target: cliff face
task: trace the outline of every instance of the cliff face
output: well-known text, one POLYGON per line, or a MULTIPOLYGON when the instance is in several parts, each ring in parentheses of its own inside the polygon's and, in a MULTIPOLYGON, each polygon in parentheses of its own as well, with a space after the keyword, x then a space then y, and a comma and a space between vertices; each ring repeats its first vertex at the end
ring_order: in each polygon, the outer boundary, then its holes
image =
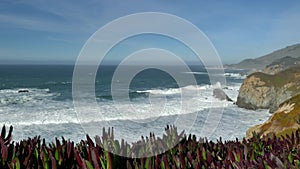
POLYGON ((258 133, 262 135, 274 134, 277 136, 282 136, 289 135, 293 132, 300 128, 300 94, 299 94, 282 103, 272 116, 268 119, 265 123, 257 125, 247 130, 246 137, 248 139, 252 137, 254 132, 258 133))
POLYGON ((244 81, 239 91, 238 99, 236 104, 240 107, 246 108, 249 109, 258 109, 263 108, 261 109, 269 108, 271 103, 274 99, 275 90, 273 86, 269 85, 266 84, 269 83, 264 80, 266 79, 261 78, 260 75, 256 75, 259 73, 255 73, 247 77, 244 81))
POLYGON ((240 89, 236 104, 240 107, 248 109, 270 109, 271 114, 278 108, 279 104, 299 93, 300 93, 300 66, 296 66, 298 67, 293 67, 280 72, 274 75, 271 75, 260 72, 257 72, 250 75, 244 80, 242 85, 240 89))

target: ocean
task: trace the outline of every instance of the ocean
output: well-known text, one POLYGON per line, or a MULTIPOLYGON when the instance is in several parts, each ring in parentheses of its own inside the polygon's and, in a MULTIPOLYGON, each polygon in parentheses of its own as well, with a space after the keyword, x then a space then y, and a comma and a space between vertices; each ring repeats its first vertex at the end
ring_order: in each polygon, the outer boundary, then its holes
MULTIPOLYGON (((205 68, 200 66, 191 66, 191 72, 177 72, 183 76, 189 74, 193 74, 198 85, 188 85, 179 87, 176 81, 167 73, 156 69, 151 69, 145 70, 136 75, 132 80, 127 91, 130 97, 130 103, 126 101, 122 101, 115 102, 112 98, 111 89, 112 77, 116 66, 101 66, 98 71, 95 81, 95 94, 98 107, 101 112, 92 114, 88 111, 94 108, 88 102, 83 104, 87 114, 77 113, 73 103, 72 90, 72 78, 74 66, 56 65, 0 65, 0 123, 7 126, 14 125, 13 139, 17 141, 38 135, 50 142, 62 136, 67 139, 77 142, 85 138, 86 133, 93 137, 102 133, 102 127, 114 127, 115 134, 117 139, 124 139, 129 142, 133 142, 139 140, 141 136, 149 136, 150 131, 159 137, 164 133, 164 129, 168 124, 171 125, 180 120, 182 113, 189 117, 196 117, 190 121, 186 122, 190 127, 190 131, 186 131, 187 134, 192 133, 199 137, 205 137, 214 141, 220 137, 224 140, 229 140, 242 139, 245 135, 247 129, 256 124, 264 122, 270 115, 267 110, 256 110, 256 111, 239 108, 231 102, 227 101, 221 101, 213 97, 213 86, 216 84, 210 84, 210 80, 205 68), (208 117, 210 110, 217 110, 221 110, 220 120, 216 122, 207 122, 207 124, 213 124, 215 129, 214 131, 209 128, 203 133, 205 121, 208 117), (182 90, 201 93, 195 97, 192 95, 184 98, 186 103, 190 105, 185 112, 181 109, 180 104, 182 90), (151 102, 150 97, 163 97, 165 102, 161 110, 151 109, 151 102), (21 90, 29 92, 18 92, 21 90)), ((226 80, 226 85, 222 87, 229 97, 236 101, 240 85, 245 77, 240 75, 238 70, 225 70, 225 74, 220 76, 225 76, 226 80)))

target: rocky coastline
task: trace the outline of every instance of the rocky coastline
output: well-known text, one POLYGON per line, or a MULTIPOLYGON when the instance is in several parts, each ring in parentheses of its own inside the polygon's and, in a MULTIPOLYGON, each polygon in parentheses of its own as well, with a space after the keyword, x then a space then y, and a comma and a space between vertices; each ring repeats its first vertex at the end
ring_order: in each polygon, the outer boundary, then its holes
POLYGON ((283 136, 288 135, 300 128, 300 45, 296 44, 276 51, 272 53, 256 59, 248 59, 243 61, 239 64, 233 65, 240 68, 246 63, 260 62, 259 66, 253 67, 254 68, 249 70, 249 64, 246 64, 248 67, 243 67, 249 71, 248 75, 244 80, 240 88, 236 104, 242 108, 255 110, 260 109, 269 109, 269 112, 273 114, 266 122, 252 127, 247 131, 246 136, 248 139, 252 137, 254 132, 262 136, 275 134, 277 136, 283 136), (265 61, 269 60, 269 64, 265 61))
POLYGON ((289 135, 293 132, 294 132, 300 128, 300 94, 299 94, 281 103, 279 107, 274 113, 267 121, 262 124, 261 124, 254 126, 247 130, 246 134, 246 138, 248 139, 252 137, 253 137, 253 132, 258 133, 263 137, 269 134, 273 135, 274 134, 279 137, 282 136, 289 135))
POLYGON ((248 109, 269 109, 271 113, 275 112, 281 103, 295 95, 300 93, 300 66, 294 66, 296 67, 289 68, 276 74, 272 75, 260 72, 257 72, 250 75, 244 80, 239 91, 239 93, 236 104, 240 107, 248 109))

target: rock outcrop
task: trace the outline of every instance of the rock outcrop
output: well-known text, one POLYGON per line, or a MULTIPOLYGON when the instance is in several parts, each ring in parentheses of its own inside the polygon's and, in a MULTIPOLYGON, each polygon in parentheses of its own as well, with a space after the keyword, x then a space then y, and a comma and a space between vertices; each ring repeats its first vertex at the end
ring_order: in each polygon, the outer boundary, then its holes
POLYGON ((26 89, 21 89, 23 90, 18 90, 18 93, 28 93, 30 91, 26 89))
POLYGON ((247 140, 253 136, 253 132, 260 134, 262 136, 270 134, 274 134, 277 136, 282 136, 289 135, 293 132, 300 128, 300 94, 299 94, 280 104, 279 108, 275 111, 275 112, 265 123, 257 125, 247 130, 246 135, 247 140))
POLYGON ((217 88, 213 89, 213 96, 218 99, 221 100, 234 101, 230 98, 229 98, 227 94, 220 88, 217 88))
POLYGON ((240 89, 236 104, 240 107, 248 109, 270 109, 271 114, 278 108, 279 104, 299 93, 300 93, 300 66, 296 66, 285 70, 278 73, 274 75, 269 75, 261 72, 257 72, 250 75, 244 80, 242 85, 240 89))

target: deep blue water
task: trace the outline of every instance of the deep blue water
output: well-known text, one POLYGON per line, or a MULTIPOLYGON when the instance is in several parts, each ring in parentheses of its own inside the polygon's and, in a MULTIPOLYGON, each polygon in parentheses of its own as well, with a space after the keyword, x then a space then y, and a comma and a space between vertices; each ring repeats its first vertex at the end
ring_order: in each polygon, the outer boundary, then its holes
MULTIPOLYGON (((54 99, 61 100, 72 99, 72 78, 74 66, 60 65, 59 66, 55 65, 0 65, 0 90, 6 89, 27 88, 49 89, 52 92, 57 92, 61 95, 54 99)), ((163 71, 155 69, 149 69, 140 72, 131 82, 130 87, 130 96, 134 98, 139 96, 144 97, 144 93, 137 93, 134 91, 140 91, 154 89, 161 89, 178 88, 178 84, 170 75, 163 71)), ((95 81, 96 91, 96 96, 100 98, 107 99, 111 99, 110 87, 113 73, 117 66, 101 66, 98 71, 97 77, 95 81)), ((210 84, 208 76, 204 67, 196 66, 191 66, 191 70, 194 72, 203 72, 203 74, 194 74, 196 80, 198 85, 210 84)), ((184 72, 177 72, 183 76, 185 76, 184 72)), ((235 80, 240 81, 239 78, 235 80)))

